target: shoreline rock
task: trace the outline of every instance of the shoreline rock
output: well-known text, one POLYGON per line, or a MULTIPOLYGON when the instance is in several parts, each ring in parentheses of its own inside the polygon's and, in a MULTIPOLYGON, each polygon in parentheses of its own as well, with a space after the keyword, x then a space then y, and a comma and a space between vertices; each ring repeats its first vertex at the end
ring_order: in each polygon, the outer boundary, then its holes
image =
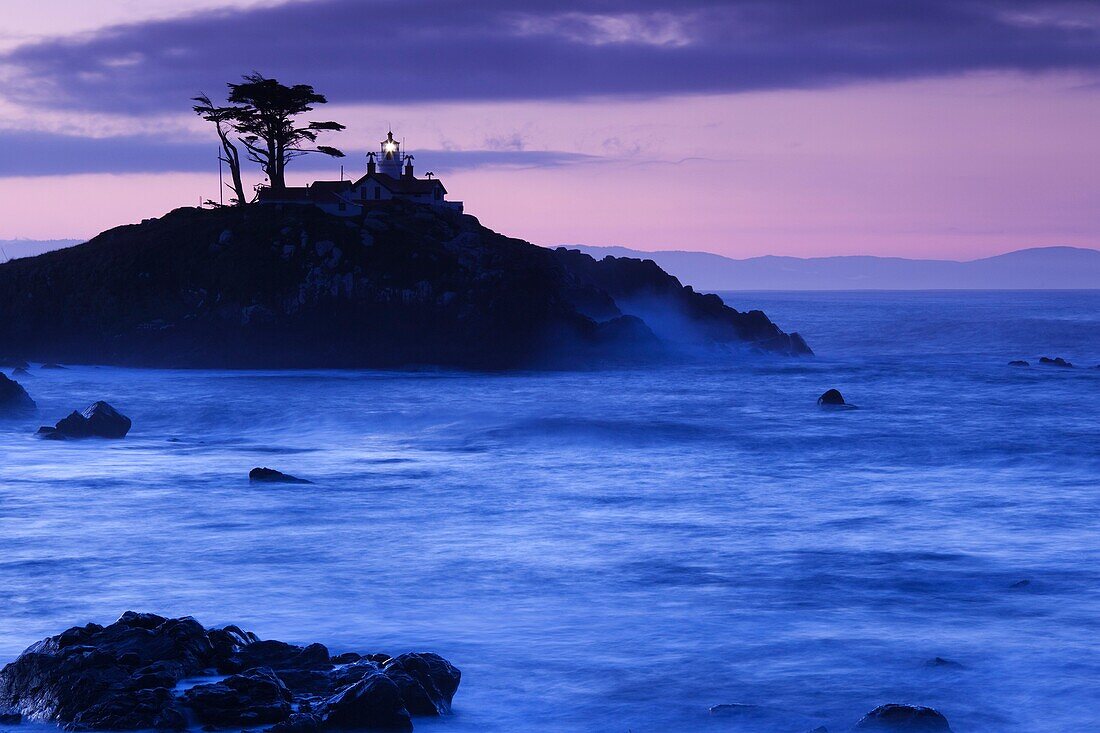
POLYGON ((859 720, 853 729, 857 731, 868 731, 880 733, 952 733, 946 717, 933 708, 914 705, 892 703, 878 706, 859 720))
POLYGON ((24 388, 16 381, 0 372, 0 417, 11 417, 31 414, 37 409, 37 405, 24 388))
POLYGON ((255 467, 249 473, 249 481, 255 483, 276 483, 299 484, 311 484, 314 482, 283 473, 277 470, 265 467, 255 467))
POLYGON ((127 434, 132 426, 131 420, 104 401, 97 401, 81 412, 74 411, 51 427, 43 426, 37 432, 42 438, 56 440, 79 439, 95 437, 113 439, 121 439, 127 434))
POLYGON ((1056 366, 1066 368, 1073 368, 1074 365, 1061 357, 1056 357, 1052 358, 1044 356, 1039 358, 1039 363, 1048 366, 1056 366))
POLYGON ((817 399, 817 406, 828 409, 855 409, 856 406, 846 402, 842 394, 836 389, 829 389, 817 399))
POLYGON ((449 713, 462 673, 442 657, 431 653, 413 653, 396 656, 350 653, 336 657, 352 661, 337 663, 320 643, 302 647, 273 640, 265 641, 235 626, 206 629, 191 617, 175 618, 127 611, 114 624, 77 626, 34 644, 0 671, 0 715, 56 723, 68 728, 100 730, 187 729, 192 718, 207 729, 275 726, 270 730, 293 733, 335 730, 411 730, 413 716, 439 716, 449 713), (223 674, 220 680, 195 685, 180 694, 174 693, 181 680, 223 674))

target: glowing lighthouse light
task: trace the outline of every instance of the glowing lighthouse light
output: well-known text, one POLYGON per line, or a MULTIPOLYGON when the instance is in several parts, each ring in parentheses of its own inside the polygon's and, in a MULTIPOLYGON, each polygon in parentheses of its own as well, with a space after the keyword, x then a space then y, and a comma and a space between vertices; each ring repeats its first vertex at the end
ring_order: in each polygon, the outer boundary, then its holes
POLYGON ((387 138, 381 142, 381 148, 379 164, 379 172, 390 175, 394 177, 399 177, 401 173, 401 164, 402 160, 400 148, 400 143, 394 139, 392 131, 387 133, 387 138))
POLYGON ((392 130, 388 134, 387 139, 383 141, 381 145, 383 156, 386 159, 395 159, 399 151, 400 143, 394 140, 392 130))

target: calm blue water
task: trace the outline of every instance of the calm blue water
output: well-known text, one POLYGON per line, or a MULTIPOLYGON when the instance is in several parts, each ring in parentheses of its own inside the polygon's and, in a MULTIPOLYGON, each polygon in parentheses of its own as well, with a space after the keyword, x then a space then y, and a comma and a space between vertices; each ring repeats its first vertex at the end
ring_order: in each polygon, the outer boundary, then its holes
POLYGON ((727 298, 737 308, 761 307, 784 327, 800 330, 820 355, 812 360, 730 357, 700 364, 645 370, 543 374, 162 372, 83 367, 34 374, 25 384, 42 407, 39 421, 0 425, 0 660, 76 622, 109 621, 128 608, 194 616, 208 625, 234 622, 270 637, 362 651, 438 650, 464 671, 453 718, 416 723, 420 731, 738 731, 796 733, 821 725, 840 732, 877 704, 899 700, 938 707, 959 733, 1064 733, 1100 725, 1100 369, 1007 368, 1008 359, 1061 355, 1085 368, 1100 364, 1100 293, 741 293, 727 298), (104 398, 135 419, 134 431, 122 442, 50 443, 31 438, 29 429, 104 398), (252 487, 245 475, 262 464, 315 480, 315 486, 252 487), (823 413, 813 403, 826 388, 837 387, 861 410, 823 413), (707 708, 723 702, 761 706, 741 717, 711 717, 707 708), (964 667, 926 667, 938 655, 964 667))

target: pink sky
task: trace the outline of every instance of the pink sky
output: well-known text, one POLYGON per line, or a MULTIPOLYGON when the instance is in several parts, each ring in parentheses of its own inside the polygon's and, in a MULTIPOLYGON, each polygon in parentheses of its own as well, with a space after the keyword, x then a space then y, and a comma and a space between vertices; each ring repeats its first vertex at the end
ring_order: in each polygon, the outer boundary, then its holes
MULTIPOLYGON (((335 96, 326 114, 349 125, 338 141, 343 148, 373 149, 388 126, 407 141, 407 151, 505 149, 578 153, 591 157, 559 165, 477 167, 450 171, 443 177, 451 195, 491 228, 541 244, 621 245, 645 250, 680 249, 706 250, 730 256, 864 254, 969 259, 1025 247, 1053 245, 1100 247, 1100 91, 1084 75, 1066 72, 1037 75, 1005 71, 910 81, 883 81, 824 89, 565 101, 341 104, 335 96)), ((0 238, 86 238, 105 228, 138 220, 217 194, 216 174, 191 173, 0 176, 0 238)), ((205 139, 210 133, 183 112, 139 119, 38 110, 25 104, 0 101, 0 129, 20 129, 33 122, 52 131, 163 134, 176 139, 205 139)), ((64 12, 87 4, 17 0, 6 43, 15 45, 28 37, 94 29, 99 24, 171 12, 170 3, 106 2, 102 13, 64 12)), ((290 183, 302 183, 322 175, 299 165, 290 183)), ((431 154, 416 155, 420 171, 432 169, 431 154)), ((359 172, 363 161, 346 159, 348 171, 359 172)))

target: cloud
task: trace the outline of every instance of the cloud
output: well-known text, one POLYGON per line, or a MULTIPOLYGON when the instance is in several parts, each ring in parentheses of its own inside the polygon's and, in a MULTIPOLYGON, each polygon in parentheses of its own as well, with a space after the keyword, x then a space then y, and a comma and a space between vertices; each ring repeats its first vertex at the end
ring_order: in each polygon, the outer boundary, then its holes
POLYGON ((1100 5, 1094 0, 553 0, 455 2, 447 0, 300 0, 272 7, 211 11, 179 18, 111 27, 91 34, 25 44, 0 57, 7 96, 24 104, 138 114, 187 109, 187 100, 198 89, 216 94, 225 82, 255 68, 289 82, 307 81, 340 103, 400 104, 479 100, 569 99, 612 96, 653 96, 827 86, 844 83, 915 78, 989 70, 1096 72, 1100 67, 1100 5))
MULTIPOLYGON (((217 170, 218 145, 216 141, 181 141, 145 135, 128 135, 94 138, 41 132, 0 130, 0 148, 6 152, 0 158, 0 177, 41 176, 99 173, 125 174, 134 173, 212 172, 217 170)), ((419 172, 433 171, 440 174, 463 169, 557 167, 565 165, 601 161, 600 157, 555 151, 509 149, 505 150, 412 150, 419 172)), ((324 156, 309 156, 296 161, 291 171, 332 172, 340 163, 324 156)), ((349 172, 365 167, 365 151, 346 150, 347 158, 341 160, 349 172)))

